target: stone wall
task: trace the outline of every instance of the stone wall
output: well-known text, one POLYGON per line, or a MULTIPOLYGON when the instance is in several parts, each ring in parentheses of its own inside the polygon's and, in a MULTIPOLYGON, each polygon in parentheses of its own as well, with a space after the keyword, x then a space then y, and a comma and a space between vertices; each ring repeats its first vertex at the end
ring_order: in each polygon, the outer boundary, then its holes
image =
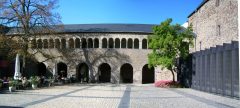
POLYGON ((203 50, 211 47, 215 47, 217 45, 221 45, 224 43, 229 43, 232 41, 238 41, 238 7, 237 0, 219 0, 219 6, 216 5, 217 0, 208 0, 204 5, 193 14, 189 17, 189 24, 193 24, 193 32, 195 33, 196 37, 194 48, 191 48, 191 52, 193 52, 203 50))
MULTIPOLYGON (((61 62, 67 65, 67 71, 68 77, 76 74, 76 68, 79 64, 84 63, 88 64, 89 70, 89 76, 91 81, 97 81, 98 79, 99 66, 104 63, 110 64, 111 70, 111 83, 121 83, 120 76, 120 69, 122 65, 128 63, 133 67, 133 83, 142 83, 142 77, 144 77, 142 74, 143 67, 147 64, 147 55, 152 51, 149 49, 144 49, 143 46, 148 44, 144 44, 143 40, 146 40, 149 34, 143 33, 75 33, 73 34, 63 34, 49 35, 45 35, 30 39, 30 41, 34 40, 37 45, 29 45, 31 46, 35 46, 35 48, 30 48, 29 51, 30 53, 35 54, 35 58, 36 58, 38 62, 43 62, 51 73, 53 69, 56 69, 56 65, 61 62), (80 39, 87 39, 85 40, 93 39, 91 40, 98 39, 99 41, 99 48, 82 48, 70 47, 70 40, 73 39, 75 43, 76 38, 80 39), (51 44, 50 39, 54 40, 59 38, 61 48, 49 48, 50 44, 51 44), (120 40, 120 48, 109 48, 110 40, 111 38, 113 41, 113 45, 115 45, 115 40, 118 39, 120 40), (48 48, 38 47, 38 40, 40 40, 43 46, 47 44, 48 48), (107 48, 102 48, 103 43, 103 39, 107 39, 107 48), (122 44, 121 43, 123 39, 125 39, 127 48, 122 48, 122 44), (139 45, 138 48, 134 46, 138 42, 139 45), (133 46, 130 48, 127 47, 130 43, 133 46), (64 43, 62 43, 61 39, 65 39, 64 43), (66 48, 61 47, 66 44, 66 48), (129 40, 133 42, 128 43, 129 40), (139 40, 136 43, 135 40, 139 40)), ((167 72, 167 70, 161 70, 160 67, 156 67, 154 74, 154 81, 161 80, 171 80, 172 78, 171 72, 167 72)), ((82 44, 81 40, 80 44, 82 44)))

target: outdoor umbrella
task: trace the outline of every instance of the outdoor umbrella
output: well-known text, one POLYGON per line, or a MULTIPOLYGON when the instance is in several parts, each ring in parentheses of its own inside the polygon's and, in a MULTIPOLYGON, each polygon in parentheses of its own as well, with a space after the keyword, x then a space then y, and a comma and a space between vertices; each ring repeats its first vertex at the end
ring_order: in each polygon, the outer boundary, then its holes
POLYGON ((15 70, 14 77, 15 81, 16 79, 20 79, 21 77, 20 69, 20 65, 19 54, 17 54, 15 64, 15 70))

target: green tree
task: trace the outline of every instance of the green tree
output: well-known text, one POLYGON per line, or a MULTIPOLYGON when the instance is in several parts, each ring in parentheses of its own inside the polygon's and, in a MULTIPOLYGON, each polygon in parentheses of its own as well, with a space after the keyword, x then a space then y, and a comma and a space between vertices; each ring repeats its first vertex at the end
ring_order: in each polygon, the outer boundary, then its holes
POLYGON ((193 39, 194 35, 193 35, 191 26, 187 28, 184 28, 182 27, 178 24, 172 25, 172 19, 167 19, 167 20, 161 23, 160 25, 156 26, 153 27, 153 34, 148 37, 149 43, 149 48, 153 49, 151 53, 148 56, 148 63, 150 67, 159 65, 166 69, 170 70, 173 76, 173 81, 175 81, 174 72, 176 72, 176 64, 177 58, 181 58, 185 59, 188 56, 189 52, 189 46, 193 46, 193 39))

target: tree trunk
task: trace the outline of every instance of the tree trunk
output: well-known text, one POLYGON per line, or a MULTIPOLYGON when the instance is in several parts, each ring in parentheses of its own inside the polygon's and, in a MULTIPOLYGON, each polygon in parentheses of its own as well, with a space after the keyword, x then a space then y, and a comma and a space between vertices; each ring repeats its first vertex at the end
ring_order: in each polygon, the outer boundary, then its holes
POLYGON ((175 82, 175 77, 174 72, 171 68, 170 72, 171 71, 173 78, 173 82, 175 82))

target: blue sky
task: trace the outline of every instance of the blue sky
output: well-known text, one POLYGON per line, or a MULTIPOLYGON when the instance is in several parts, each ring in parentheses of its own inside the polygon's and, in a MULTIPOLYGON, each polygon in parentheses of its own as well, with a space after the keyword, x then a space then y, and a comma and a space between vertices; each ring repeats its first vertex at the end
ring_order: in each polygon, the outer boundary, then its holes
POLYGON ((119 23, 142 24, 158 24, 168 18, 173 18, 173 23, 177 23, 182 24, 187 21, 187 16, 196 9, 196 8, 203 0, 59 0, 59 7, 57 10, 60 14, 62 18, 62 22, 65 24, 87 24, 110 23, 119 23))

